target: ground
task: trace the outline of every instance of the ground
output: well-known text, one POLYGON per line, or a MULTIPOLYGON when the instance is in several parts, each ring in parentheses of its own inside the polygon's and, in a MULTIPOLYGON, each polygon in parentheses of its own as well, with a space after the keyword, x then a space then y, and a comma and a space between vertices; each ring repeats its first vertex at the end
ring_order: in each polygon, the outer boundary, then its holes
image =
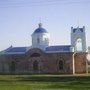
POLYGON ((47 74, 49 75, 0 75, 0 90, 83 90, 81 89, 86 90, 90 90, 90 75, 73 75, 75 76, 69 75, 51 75, 47 74))

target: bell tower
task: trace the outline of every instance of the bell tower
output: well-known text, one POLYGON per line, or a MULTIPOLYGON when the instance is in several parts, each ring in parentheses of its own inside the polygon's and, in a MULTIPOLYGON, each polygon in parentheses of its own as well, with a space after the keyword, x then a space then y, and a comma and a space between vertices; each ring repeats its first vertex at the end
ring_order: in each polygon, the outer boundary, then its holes
POLYGON ((84 28, 78 28, 80 27, 75 28, 71 27, 71 46, 74 47, 74 51, 79 52, 86 52, 86 39, 85 30, 85 26, 82 27, 84 28))

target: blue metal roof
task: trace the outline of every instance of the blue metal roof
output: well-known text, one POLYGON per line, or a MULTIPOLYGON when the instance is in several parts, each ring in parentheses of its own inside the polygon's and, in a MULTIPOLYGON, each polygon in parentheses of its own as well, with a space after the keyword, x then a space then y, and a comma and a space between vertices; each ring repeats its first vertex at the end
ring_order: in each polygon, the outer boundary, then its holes
POLYGON ((71 50, 70 49, 71 45, 62 45, 58 46, 50 46, 46 48, 46 52, 70 52, 71 50))
POLYGON ((38 28, 33 32, 36 33, 47 33, 47 32, 44 28, 40 27, 38 28))
MULTIPOLYGON (((71 50, 70 49, 71 45, 62 45, 58 46, 50 46, 45 49, 46 54, 48 52, 52 53, 55 52, 70 52, 71 50)), ((27 52, 27 47, 11 47, 7 48, 5 51, 4 49, 4 54, 25 54, 23 53, 27 52)), ((29 49, 28 48, 28 50, 29 50, 29 49)))
POLYGON ((21 52, 26 52, 26 47, 11 47, 5 50, 6 53, 10 53, 21 52))

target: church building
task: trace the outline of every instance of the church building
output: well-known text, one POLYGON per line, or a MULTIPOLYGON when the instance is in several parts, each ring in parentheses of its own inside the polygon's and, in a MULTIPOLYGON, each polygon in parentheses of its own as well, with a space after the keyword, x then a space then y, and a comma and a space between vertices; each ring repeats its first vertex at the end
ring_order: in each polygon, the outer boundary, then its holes
POLYGON ((86 73, 86 40, 85 29, 84 25, 83 28, 78 28, 80 27, 75 28, 71 27, 71 45, 60 45, 50 46, 49 43, 50 39, 50 35, 47 30, 43 28, 41 23, 39 23, 39 27, 33 32, 31 36, 32 38, 32 45, 28 47, 15 47, 11 46, 8 48, 0 52, 0 73, 4 73, 11 74, 9 73, 20 74, 24 74, 43 73, 64 74, 71 74, 86 73))

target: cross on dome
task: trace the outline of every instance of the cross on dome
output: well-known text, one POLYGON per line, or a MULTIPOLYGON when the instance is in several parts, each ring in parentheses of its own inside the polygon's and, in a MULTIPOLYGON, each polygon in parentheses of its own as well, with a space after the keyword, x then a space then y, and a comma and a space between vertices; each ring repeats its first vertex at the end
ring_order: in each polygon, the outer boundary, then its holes
POLYGON ((40 29, 42 27, 42 23, 41 23, 38 24, 40 29))

